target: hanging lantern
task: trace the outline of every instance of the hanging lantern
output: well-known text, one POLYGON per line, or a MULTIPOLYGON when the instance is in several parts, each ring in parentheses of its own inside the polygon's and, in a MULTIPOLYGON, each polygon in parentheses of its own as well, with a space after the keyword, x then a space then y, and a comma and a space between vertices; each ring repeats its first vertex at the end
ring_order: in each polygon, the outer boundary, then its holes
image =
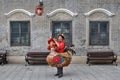
POLYGON ((36 14, 40 16, 43 14, 43 7, 39 5, 36 7, 36 14))
POLYGON ((43 0, 40 0, 39 3, 38 7, 37 5, 36 8, 35 13, 40 16, 43 14, 43 0))

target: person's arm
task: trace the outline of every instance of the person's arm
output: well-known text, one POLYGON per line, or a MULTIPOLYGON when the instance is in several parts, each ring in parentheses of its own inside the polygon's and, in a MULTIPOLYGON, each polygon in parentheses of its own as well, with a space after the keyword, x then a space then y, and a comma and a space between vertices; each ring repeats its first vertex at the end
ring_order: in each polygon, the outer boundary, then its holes
POLYGON ((54 37, 53 41, 54 40, 56 45, 57 45, 58 48, 59 46, 59 45, 56 39, 54 37))

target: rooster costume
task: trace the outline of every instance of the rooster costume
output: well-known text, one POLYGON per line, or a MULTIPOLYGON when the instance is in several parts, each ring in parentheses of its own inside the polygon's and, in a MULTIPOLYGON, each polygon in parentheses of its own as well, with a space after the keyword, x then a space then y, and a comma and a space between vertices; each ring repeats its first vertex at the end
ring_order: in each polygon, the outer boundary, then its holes
POLYGON ((48 40, 48 50, 50 50, 50 54, 47 56, 46 60, 50 66, 54 67, 58 66, 61 67, 65 67, 69 65, 71 61, 72 58, 70 53, 66 52, 64 52, 65 45, 64 40, 60 41, 57 41, 58 45, 57 46, 54 40, 54 38, 52 38, 48 40))
POLYGON ((51 50, 50 54, 47 56, 46 60, 50 66, 55 67, 57 67, 57 74, 54 76, 62 77, 63 73, 63 67, 68 66, 70 64, 71 60, 71 56, 68 52, 64 52, 65 46, 64 39, 63 35, 57 35, 59 36, 57 37, 61 36, 63 39, 60 41, 55 41, 54 38, 52 38, 49 40, 48 41, 48 50, 51 50))

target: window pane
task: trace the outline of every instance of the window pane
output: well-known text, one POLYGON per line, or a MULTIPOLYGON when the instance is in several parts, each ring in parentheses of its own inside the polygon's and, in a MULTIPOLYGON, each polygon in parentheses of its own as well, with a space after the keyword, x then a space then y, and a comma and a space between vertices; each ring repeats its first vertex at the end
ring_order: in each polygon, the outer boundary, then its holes
POLYGON ((19 23, 17 22, 11 22, 11 32, 19 32, 19 23))
POLYGON ((72 38, 71 35, 68 34, 70 33, 66 34, 64 32, 65 37, 65 41, 66 45, 68 45, 73 44, 71 42, 72 38))
POLYGON ((65 28, 67 29, 61 29, 64 35, 65 33, 69 34, 70 32, 69 28, 65 28))
POLYGON ((63 29, 69 28, 70 27, 70 23, 66 22, 63 22, 61 26, 62 26, 63 29))
POLYGON ((27 33, 22 33, 21 36, 21 44, 25 44, 28 45, 29 41, 29 34, 27 33))
POLYGON ((91 44, 94 45, 96 44, 99 43, 99 34, 97 33, 93 33, 89 34, 93 36, 90 36, 90 46, 91 44))
POLYGON ((96 22, 91 21, 90 24, 90 32, 98 32, 98 23, 96 22))
POLYGON ((89 40, 90 38, 89 44, 92 45, 109 45, 109 28, 108 23, 110 22, 104 21, 105 22, 97 21, 91 21, 90 24, 90 29, 89 40))
POLYGON ((107 27, 108 23, 106 22, 101 22, 100 25, 100 32, 106 32, 104 33, 108 32, 108 28, 107 30, 108 26, 107 27))
POLYGON ((19 33, 11 33, 11 43, 12 45, 16 45, 20 44, 20 40, 19 33))
POLYGON ((13 21, 15 22, 11 22, 11 46, 29 46, 30 44, 30 29, 29 31, 30 24, 29 26, 30 22, 28 21, 13 21))
POLYGON ((29 26, 28 28, 29 24, 28 22, 23 22, 21 25, 21 32, 29 32, 29 26))

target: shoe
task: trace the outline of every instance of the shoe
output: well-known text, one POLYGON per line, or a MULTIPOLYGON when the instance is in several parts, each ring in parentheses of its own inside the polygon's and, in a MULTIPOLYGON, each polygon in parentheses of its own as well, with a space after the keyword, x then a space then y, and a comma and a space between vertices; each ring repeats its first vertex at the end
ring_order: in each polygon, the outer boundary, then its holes
POLYGON ((59 76, 58 72, 57 74, 53 75, 55 76, 59 76))
POLYGON ((58 78, 60 78, 64 75, 62 74, 60 74, 59 73, 58 78))

